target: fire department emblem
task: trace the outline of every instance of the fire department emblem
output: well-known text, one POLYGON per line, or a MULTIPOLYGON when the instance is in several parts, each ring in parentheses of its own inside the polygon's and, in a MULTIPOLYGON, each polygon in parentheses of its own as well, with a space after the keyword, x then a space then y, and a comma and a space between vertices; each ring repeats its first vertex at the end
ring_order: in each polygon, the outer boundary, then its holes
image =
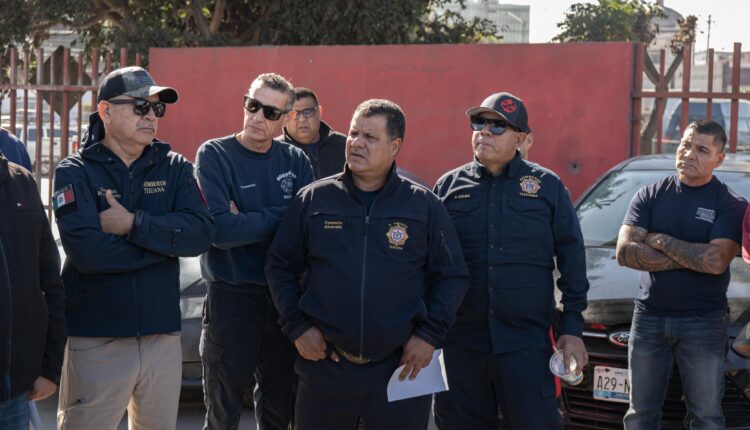
POLYGON ((516 111, 517 110, 517 106, 513 99, 507 99, 501 102, 501 107, 504 112, 508 113, 512 113, 516 111))
POLYGON ((389 225, 389 229, 386 234, 391 248, 394 249, 401 249, 408 239, 407 226, 401 223, 395 223, 389 225))
POLYGON ((537 194, 541 187, 540 182, 542 181, 538 178, 533 176, 525 176, 521 178, 520 185, 521 195, 529 197, 537 197, 537 194))

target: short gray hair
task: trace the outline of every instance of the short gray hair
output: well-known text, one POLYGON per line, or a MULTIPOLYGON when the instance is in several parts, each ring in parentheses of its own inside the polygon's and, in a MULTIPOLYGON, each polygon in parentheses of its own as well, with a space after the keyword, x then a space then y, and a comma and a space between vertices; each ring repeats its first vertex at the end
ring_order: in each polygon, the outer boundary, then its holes
POLYGON ((284 77, 276 73, 264 73, 257 76, 250 86, 250 88, 257 84, 259 88, 266 88, 277 91, 287 93, 288 99, 286 109, 288 111, 292 110, 295 100, 295 93, 292 84, 284 77))

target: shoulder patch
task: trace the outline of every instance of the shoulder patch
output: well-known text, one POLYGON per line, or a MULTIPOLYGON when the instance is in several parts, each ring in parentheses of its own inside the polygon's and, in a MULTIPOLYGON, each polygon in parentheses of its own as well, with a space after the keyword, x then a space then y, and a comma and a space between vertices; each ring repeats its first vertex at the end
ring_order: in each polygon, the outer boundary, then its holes
POLYGON ((77 207, 75 192, 72 184, 69 184, 55 191, 52 201, 54 210, 57 216, 60 216, 75 211, 77 207))

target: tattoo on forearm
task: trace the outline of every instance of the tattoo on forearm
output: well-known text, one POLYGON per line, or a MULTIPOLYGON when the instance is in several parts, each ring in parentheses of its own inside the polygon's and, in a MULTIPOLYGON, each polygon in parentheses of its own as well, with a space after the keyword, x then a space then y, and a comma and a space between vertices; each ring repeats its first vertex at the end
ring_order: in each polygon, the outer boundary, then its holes
POLYGON ((621 232, 621 236, 618 241, 617 258, 622 265, 639 270, 652 272, 669 270, 683 268, 679 263, 663 253, 650 247, 643 242, 648 232, 644 228, 632 227, 625 232, 621 232))
POLYGON ((721 254, 718 249, 710 244, 696 243, 685 242, 671 237, 666 237, 663 241, 662 248, 667 256, 677 262, 683 267, 692 270, 704 273, 715 273, 717 260, 721 258, 721 254))

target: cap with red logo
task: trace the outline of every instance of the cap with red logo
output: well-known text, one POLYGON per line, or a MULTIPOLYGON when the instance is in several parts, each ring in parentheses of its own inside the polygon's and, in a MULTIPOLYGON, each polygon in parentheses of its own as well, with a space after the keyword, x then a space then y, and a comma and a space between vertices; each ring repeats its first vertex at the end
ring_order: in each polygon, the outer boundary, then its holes
POLYGON ((526 133, 531 133, 528 123, 528 117, 527 112, 522 100, 511 94, 506 92, 501 92, 490 95, 482 102, 481 106, 473 107, 466 111, 466 115, 470 117, 486 112, 492 112, 496 113, 502 117, 515 128, 526 133))

